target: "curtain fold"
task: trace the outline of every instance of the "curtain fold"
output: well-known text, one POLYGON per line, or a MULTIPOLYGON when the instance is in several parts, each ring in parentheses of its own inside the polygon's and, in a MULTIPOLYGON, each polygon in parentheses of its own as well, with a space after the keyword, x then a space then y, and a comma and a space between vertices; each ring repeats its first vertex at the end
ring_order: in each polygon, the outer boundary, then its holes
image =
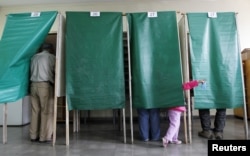
POLYGON ((217 13, 217 17, 213 18, 209 17, 207 13, 187 13, 188 24, 190 36, 189 42, 190 48, 192 79, 206 79, 206 89, 202 89, 201 87, 194 88, 194 104, 195 108, 199 109, 206 108, 231 108, 242 107, 244 103, 243 77, 242 72, 242 67, 240 51, 238 40, 238 36, 235 13, 231 12, 226 12, 222 13, 217 13))
POLYGON ((154 14, 153 16, 147 12, 135 13, 128 13, 127 17, 129 25, 130 42, 132 86, 132 99, 134 108, 163 108, 175 106, 184 106, 184 96, 182 88, 182 79, 181 58, 176 13, 175 11, 162 11, 154 14))
POLYGON ((0 55, 1 53, 0 62, 1 65, 0 70, 0 103, 7 103, 16 101, 20 99, 29 93, 29 72, 30 60, 32 56, 36 53, 39 47, 44 41, 50 30, 54 22, 57 15, 57 11, 50 11, 48 12, 41 12, 35 15, 33 13, 29 13, 11 14, 7 15, 7 18, 3 33, 2 38, 0 42, 0 55))
POLYGON ((69 107, 69 110, 87 110, 108 109, 125 108, 125 93, 123 47, 122 13, 118 12, 100 12, 100 16, 91 16, 89 12, 66 12, 66 87, 66 91, 67 103, 69 107))

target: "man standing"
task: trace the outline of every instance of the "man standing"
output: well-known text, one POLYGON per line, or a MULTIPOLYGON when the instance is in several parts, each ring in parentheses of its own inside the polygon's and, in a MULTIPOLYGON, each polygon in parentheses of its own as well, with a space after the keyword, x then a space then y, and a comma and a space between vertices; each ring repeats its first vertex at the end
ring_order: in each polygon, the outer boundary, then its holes
POLYGON ((222 140, 223 138, 223 131, 225 126, 226 120, 226 109, 216 109, 216 112, 214 122, 214 128, 211 128, 211 121, 210 110, 208 109, 199 109, 199 114, 202 130, 202 131, 198 133, 198 136, 209 139, 211 139, 214 137, 218 140, 222 140))
POLYGON ((139 133, 141 137, 142 140, 146 142, 150 140, 155 141, 159 141, 160 139, 160 112, 158 108, 146 109, 140 108, 142 109, 137 109, 139 126, 139 133))
POLYGON ((54 108, 53 103, 54 89, 53 89, 55 70, 55 56, 52 54, 53 50, 53 45, 48 43, 44 43, 41 47, 41 51, 32 57, 31 62, 31 69, 30 67, 31 75, 30 79, 31 83, 31 89, 30 87, 31 95, 31 108, 32 106, 30 129, 30 136, 32 143, 33 141, 46 142, 51 141, 53 130, 53 116, 54 108))

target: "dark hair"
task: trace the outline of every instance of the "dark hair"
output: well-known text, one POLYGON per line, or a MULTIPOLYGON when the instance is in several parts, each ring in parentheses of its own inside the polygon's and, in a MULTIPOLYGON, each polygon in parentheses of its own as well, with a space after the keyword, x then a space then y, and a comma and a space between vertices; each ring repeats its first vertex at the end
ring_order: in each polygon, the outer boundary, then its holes
POLYGON ((42 49, 53 49, 53 45, 50 43, 44 43, 41 48, 42 49))

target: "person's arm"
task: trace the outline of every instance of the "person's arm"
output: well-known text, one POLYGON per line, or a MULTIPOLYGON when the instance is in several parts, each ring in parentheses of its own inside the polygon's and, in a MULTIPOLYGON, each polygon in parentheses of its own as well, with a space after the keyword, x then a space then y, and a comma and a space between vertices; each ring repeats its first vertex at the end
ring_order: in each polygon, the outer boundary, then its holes
POLYGON ((184 83, 182 87, 183 87, 184 90, 188 90, 193 88, 199 85, 199 83, 204 83, 204 80, 195 80, 188 82, 184 83))

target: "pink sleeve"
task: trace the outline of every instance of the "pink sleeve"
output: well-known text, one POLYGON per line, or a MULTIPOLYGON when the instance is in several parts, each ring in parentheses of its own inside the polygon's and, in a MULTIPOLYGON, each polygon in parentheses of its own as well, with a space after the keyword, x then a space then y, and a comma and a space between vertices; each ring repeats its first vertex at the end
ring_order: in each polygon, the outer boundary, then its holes
POLYGON ((199 85, 199 82, 196 80, 195 80, 188 82, 184 83, 182 87, 183 87, 184 90, 188 90, 193 88, 199 85))

